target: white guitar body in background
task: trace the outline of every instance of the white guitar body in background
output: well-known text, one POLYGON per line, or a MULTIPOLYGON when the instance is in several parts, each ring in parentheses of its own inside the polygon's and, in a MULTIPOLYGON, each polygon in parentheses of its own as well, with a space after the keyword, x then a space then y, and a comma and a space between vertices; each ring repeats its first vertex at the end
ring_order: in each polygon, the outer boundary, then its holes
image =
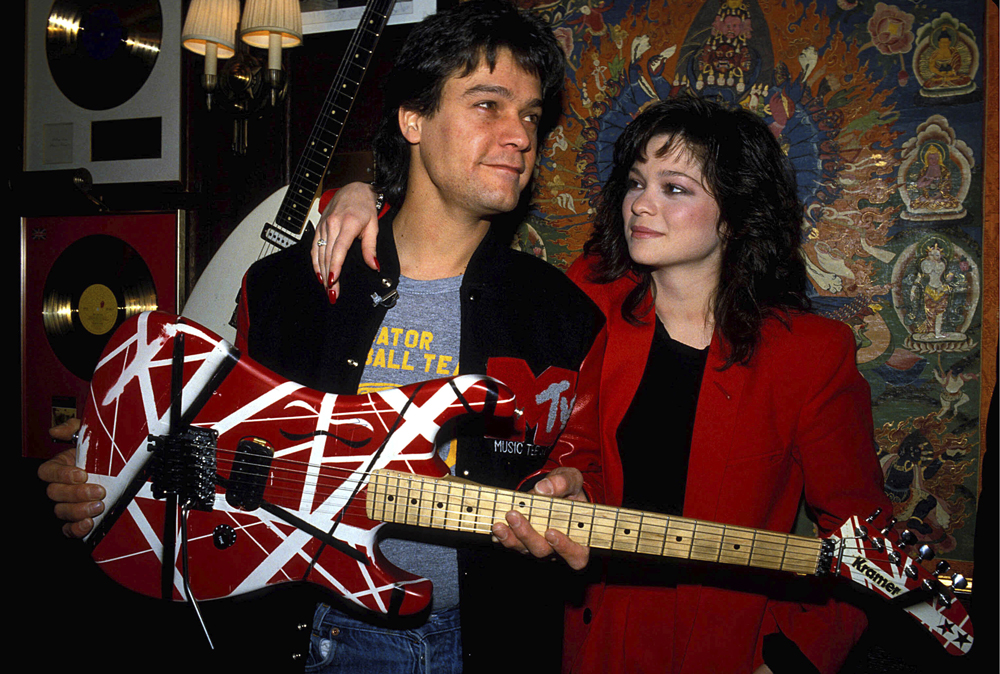
MULTIPOLYGON (((262 240, 261 232, 266 224, 273 222, 288 189, 287 185, 278 190, 256 207, 229 236, 214 256, 196 284, 183 309, 182 315, 208 328, 231 343, 235 343, 236 329, 229 324, 236 306, 235 302, 246 270, 258 259, 280 249, 262 240)), ((316 224, 320 214, 318 209, 319 199, 314 199, 308 215, 308 221, 316 224)), ((291 245, 297 240, 289 235, 291 245)))

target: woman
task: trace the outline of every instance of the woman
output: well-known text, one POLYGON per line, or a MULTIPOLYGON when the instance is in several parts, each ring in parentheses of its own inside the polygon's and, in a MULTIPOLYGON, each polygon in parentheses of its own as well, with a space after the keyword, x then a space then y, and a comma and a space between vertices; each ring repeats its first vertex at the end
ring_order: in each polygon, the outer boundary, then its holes
MULTIPOLYGON (((853 514, 890 513, 874 451, 868 386, 856 369, 852 332, 844 325, 807 314, 805 267, 799 251, 801 211, 792 170, 768 127, 752 113, 691 97, 655 103, 633 121, 616 143, 612 173, 600 196, 594 232, 569 274, 605 312, 607 348, 599 368, 599 403, 596 417, 572 416, 570 431, 599 436, 601 473, 588 471, 595 457, 553 450, 552 466, 581 467, 588 495, 606 503, 782 532, 790 531, 803 493, 823 535, 853 514)), ((584 672, 728 672, 837 671, 865 625, 863 613, 827 599, 826 592, 798 597, 795 583, 721 567, 653 566, 613 559, 604 562, 599 581, 588 586, 583 603, 568 612, 564 670, 584 672)), ((576 568, 586 562, 588 551, 552 531, 536 534, 514 513, 493 531, 505 546, 545 557, 556 550, 576 568)))
MULTIPOLYGON (((830 533, 853 513, 866 516, 878 507, 889 514, 873 447, 869 389, 855 367, 853 334, 845 325, 806 314, 805 269, 799 250, 801 213, 793 172, 771 132, 757 116, 700 99, 680 98, 653 105, 632 122, 616 143, 613 170, 599 201, 594 233, 569 274, 606 313, 608 346, 602 368, 599 421, 604 484, 589 480, 608 503, 778 531, 790 531, 803 492, 822 534, 830 533)), ((648 586, 648 569, 611 562, 603 581, 589 587, 585 603, 568 614, 566 664, 575 671, 678 671, 802 671, 836 671, 866 623, 861 612, 841 604, 779 601, 744 587, 731 569, 716 577, 701 569, 648 586)))

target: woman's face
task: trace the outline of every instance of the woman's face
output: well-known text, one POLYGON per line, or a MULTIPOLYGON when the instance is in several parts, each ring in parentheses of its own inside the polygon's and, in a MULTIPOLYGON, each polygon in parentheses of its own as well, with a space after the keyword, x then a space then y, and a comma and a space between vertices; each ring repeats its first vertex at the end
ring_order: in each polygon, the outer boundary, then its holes
POLYGON ((662 157, 654 156, 669 138, 661 135, 651 139, 645 150, 646 159, 638 161, 631 168, 627 190, 622 207, 625 234, 630 256, 636 263, 652 267, 654 271, 667 270, 700 272, 713 271, 717 274, 721 264, 720 213, 716 200, 708 191, 703 181, 702 164, 682 143, 677 143, 662 157))

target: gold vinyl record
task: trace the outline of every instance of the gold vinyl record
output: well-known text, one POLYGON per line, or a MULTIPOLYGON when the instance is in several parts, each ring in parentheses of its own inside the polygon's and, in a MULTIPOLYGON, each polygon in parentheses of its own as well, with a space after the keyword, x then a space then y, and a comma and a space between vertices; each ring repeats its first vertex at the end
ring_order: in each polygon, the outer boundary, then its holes
POLYGON ((53 350, 64 366, 81 379, 89 380, 104 348, 114 331, 128 318, 135 314, 157 308, 156 289, 149 268, 135 249, 119 238, 107 235, 92 235, 80 239, 69 246, 56 260, 46 279, 42 307, 44 331, 53 350))
POLYGON ((55 0, 49 14, 46 30, 46 49, 49 68, 55 83, 66 97, 80 107, 91 110, 106 110, 123 104, 138 92, 149 77, 160 51, 163 34, 163 21, 160 6, 156 0, 87 2, 68 0, 55 0))

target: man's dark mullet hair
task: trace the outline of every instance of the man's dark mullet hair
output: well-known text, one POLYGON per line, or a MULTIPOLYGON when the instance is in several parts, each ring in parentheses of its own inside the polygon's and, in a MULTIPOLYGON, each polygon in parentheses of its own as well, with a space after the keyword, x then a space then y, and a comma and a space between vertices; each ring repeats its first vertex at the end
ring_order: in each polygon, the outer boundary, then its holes
POLYGON ((751 111, 684 94, 650 106, 629 125, 616 142, 611 174, 598 198, 594 230, 583 251, 597 256, 591 281, 605 284, 627 275, 639 283, 625 298, 621 308, 622 318, 636 325, 643 323, 653 308, 646 300, 652 286, 651 268, 633 262, 628 252, 622 210, 632 166, 637 160, 646 159, 647 146, 654 137, 666 137, 666 143, 647 149, 659 158, 681 146, 702 164, 704 184, 719 206, 721 224, 720 233, 722 255, 719 283, 713 299, 715 326, 724 339, 726 366, 749 363, 759 342, 763 323, 768 316, 781 317, 783 311, 807 310, 811 304, 805 292, 807 280, 805 266, 800 250, 800 231, 803 209, 798 197, 794 171, 767 125, 751 111))
POLYGON ((383 113, 373 141, 375 164, 376 184, 390 204, 401 205, 406 192, 409 163, 409 145, 399 130, 398 111, 400 107, 428 115, 438 110, 445 81, 452 76, 463 77, 474 71, 483 58, 492 70, 496 65, 498 53, 504 49, 510 50, 517 65, 526 72, 538 77, 541 82, 543 113, 539 128, 539 142, 543 139, 560 112, 564 70, 564 56, 549 27, 539 19, 503 0, 470 0, 431 16, 416 25, 406 40, 384 85, 384 102, 383 113))

